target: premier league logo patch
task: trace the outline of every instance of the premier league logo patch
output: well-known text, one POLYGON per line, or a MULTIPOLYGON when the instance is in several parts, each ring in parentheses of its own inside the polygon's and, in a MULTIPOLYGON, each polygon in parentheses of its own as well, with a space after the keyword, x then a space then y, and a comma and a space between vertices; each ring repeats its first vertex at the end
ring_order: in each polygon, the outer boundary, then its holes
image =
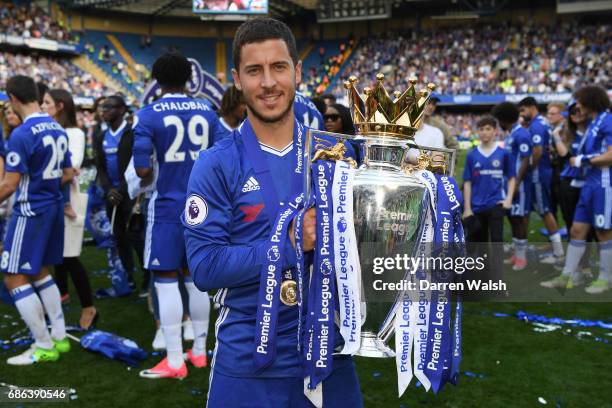
POLYGON ((20 157, 18 153, 14 152, 9 152, 7 156, 6 155, 6 160, 9 165, 14 167, 18 165, 20 161, 20 157))
POLYGON ((321 274, 324 275, 330 275, 332 271, 332 265, 330 260, 328 259, 330 258, 325 258, 321 264, 321 274))
POLYGON ((187 224, 193 226, 201 224, 206 218, 208 214, 208 210, 207 205, 203 198, 197 195, 193 194, 188 197, 186 202, 185 213, 185 220, 187 224))
POLYGON ((277 245, 274 245, 268 250, 267 255, 269 261, 272 262, 277 262, 280 258, 280 254, 279 249, 277 245))
POLYGON ((346 219, 343 217, 341 217, 338 222, 337 225, 338 231, 342 233, 344 233, 347 229, 348 226, 347 223, 346 219))
POLYGON ((498 160, 493 160, 492 162, 492 166, 496 168, 500 166, 500 161, 498 160))

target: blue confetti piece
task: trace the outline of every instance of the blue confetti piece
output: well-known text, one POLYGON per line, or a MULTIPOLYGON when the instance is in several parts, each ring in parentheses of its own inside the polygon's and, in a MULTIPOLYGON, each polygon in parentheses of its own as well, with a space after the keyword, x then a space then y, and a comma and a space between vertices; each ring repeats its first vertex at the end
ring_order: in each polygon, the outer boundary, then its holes
POLYGON ((155 351, 150 354, 153 356, 157 356, 161 355, 161 353, 157 351, 155 351))
POLYGON ((564 319, 556 317, 548 317, 541 315, 530 314, 526 312, 522 311, 516 312, 516 317, 521 320, 528 322, 534 322, 546 324, 568 325, 582 327, 598 327, 604 329, 612 329, 612 323, 608 322, 580 319, 576 318, 572 319, 564 319))
POLYGON ((494 313, 493 315, 496 317, 509 317, 510 315, 511 314, 503 313, 494 313))
POLYGON ((372 373, 372 376, 375 378, 379 378, 381 375, 381 373, 376 371, 372 373))
POLYGON ((416 385, 417 388, 422 387, 422 384, 419 380, 418 382, 417 380, 416 385))
POLYGON ((485 376, 485 375, 468 371, 464 372, 463 373, 463 374, 469 377, 474 378, 484 378, 485 376))

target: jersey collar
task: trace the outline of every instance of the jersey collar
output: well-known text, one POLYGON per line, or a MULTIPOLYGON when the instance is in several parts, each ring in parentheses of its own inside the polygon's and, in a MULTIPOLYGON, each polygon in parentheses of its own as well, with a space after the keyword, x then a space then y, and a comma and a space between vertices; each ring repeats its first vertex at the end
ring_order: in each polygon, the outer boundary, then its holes
POLYGON ((109 127, 108 126, 108 130, 111 136, 115 137, 121 133, 127 125, 127 124, 126 120, 123 120, 123 121, 119 127, 116 131, 114 131, 109 127))
POLYGON ((496 150, 498 149, 499 145, 498 143, 495 143, 494 147, 487 153, 482 149, 480 145, 476 147, 478 148, 477 149, 482 156, 486 158, 488 158, 493 155, 496 150))
POLYGON ((186 94, 182 93, 167 93, 169 94, 165 94, 160 98, 186 98, 187 96, 186 94))
POLYGON ((233 132, 235 130, 229 126, 225 121, 223 118, 224 117, 219 117, 219 121, 229 132, 233 132))
POLYGON ((49 115, 47 113, 43 112, 36 112, 27 116, 23 121, 24 123, 30 119, 32 119, 40 117, 49 117, 49 115))

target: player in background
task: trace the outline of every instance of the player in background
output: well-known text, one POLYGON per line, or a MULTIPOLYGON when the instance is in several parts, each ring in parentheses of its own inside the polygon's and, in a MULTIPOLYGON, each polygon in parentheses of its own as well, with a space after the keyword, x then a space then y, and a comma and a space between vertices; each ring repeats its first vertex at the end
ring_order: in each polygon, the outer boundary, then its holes
MULTIPOLYGON (((248 117, 234 134, 200 155, 191 173, 184 217, 185 233, 189 264, 196 284, 204 290, 219 289, 215 298, 221 309, 215 328, 217 341, 211 367, 208 407, 285 407, 312 406, 303 393, 304 385, 297 342, 299 313, 296 304, 279 303, 276 337, 276 357, 260 369, 256 369, 254 356, 257 321, 258 297, 265 288, 260 283, 262 268, 269 260, 267 246, 277 216, 302 189, 303 162, 300 158, 305 137, 305 128, 293 111, 296 86, 301 80, 301 67, 293 35, 284 23, 268 18, 257 18, 246 22, 239 27, 233 42, 234 81, 243 94, 248 110, 248 117), (235 391, 248 389, 248 395, 235 391)), ((359 407, 363 405, 358 381, 351 357, 346 355, 333 355, 333 372, 323 383, 323 406, 359 407)), ((286 280, 288 275, 295 275, 296 260, 289 233, 280 237, 285 242, 277 260, 286 280)), ((304 252, 313 250, 315 238, 315 214, 312 208, 304 215, 304 252)), ((268 337, 262 334, 258 339, 265 343, 268 337)))
MULTIPOLYGON (((503 262, 513 265, 513 271, 523 270, 527 265, 526 253, 529 216, 531 209, 531 175, 529 171, 529 166, 531 155, 531 139, 528 131, 518 123, 519 111, 515 105, 509 102, 504 102, 495 106, 492 113, 498 121, 501 128, 508 133, 505 142, 505 147, 511 155, 516 177, 516 186, 513 193, 513 199, 511 208, 509 212, 509 219, 511 224, 514 249, 514 254, 503 262)), ((507 174, 507 182, 509 182, 507 174)))
POLYGON ((296 91, 294 105, 293 107, 295 116, 303 125, 309 128, 317 130, 325 130, 325 126, 323 116, 311 100, 300 92, 296 91))
POLYGON ((207 365, 205 346, 209 323, 210 301, 207 293, 199 291, 194 285, 186 269, 185 244, 180 218, 185 202, 188 179, 194 162, 201 150, 207 149, 229 132, 220 124, 216 113, 203 101, 185 96, 185 86, 191 75, 191 64, 182 54, 170 52, 165 54, 156 60, 152 69, 152 76, 160 85, 162 92, 161 98, 137 112, 133 126, 135 137, 133 149, 134 164, 137 173, 144 183, 155 182, 156 188, 149 202, 145 242, 144 266, 153 272, 159 304, 160 325, 166 342, 167 357, 151 369, 141 371, 140 376, 146 378, 184 378, 187 374, 181 338, 183 307, 178 281, 178 274, 183 273, 188 293, 190 314, 195 334, 193 348, 187 351, 186 356, 195 367, 201 368, 207 365))
POLYGON ((73 174, 68 147, 68 139, 65 130, 39 107, 37 85, 31 77, 18 75, 9 79, 6 88, 13 110, 24 122, 12 132, 8 144, 6 159, 6 173, 0 184, 0 203, 16 192, 16 199, 6 236, 0 264, 6 286, 10 293, 21 316, 32 333, 34 341, 31 347, 22 353, 7 360, 8 365, 30 365, 38 362, 57 361, 59 354, 71 350, 67 337, 59 290, 49 272, 49 265, 61 264, 63 253, 64 217, 61 184, 71 181, 73 174), (45 311, 51 324, 51 333, 49 333, 44 316, 45 311))
POLYGON ((219 112, 219 122, 226 128, 228 132, 231 132, 239 126, 246 117, 246 106, 244 103, 241 92, 237 90, 235 86, 233 85, 227 88, 223 95, 219 112))
POLYGON ((544 117, 539 114, 536 100, 532 97, 526 97, 520 101, 518 105, 521 117, 528 126, 532 147, 531 169, 532 181, 532 193, 533 207, 538 211, 549 234, 549 239, 552 243, 553 255, 540 259, 540 263, 562 266, 564 253, 560 235, 555 216, 552 211, 551 200, 552 167, 550 145, 550 126, 544 117))
POLYGON ((612 182, 610 169, 612 165, 612 116, 609 111, 611 101, 603 88, 591 85, 579 89, 574 95, 576 102, 576 108, 591 120, 587 129, 584 142, 580 147, 577 156, 570 158, 570 166, 586 170, 585 183, 581 191, 570 233, 571 238, 562 274, 554 279, 541 283, 542 286, 562 289, 569 288, 585 283, 584 275, 580 272, 579 263, 586 249, 586 239, 592 227, 599 242, 599 260, 600 272, 598 278, 584 290, 590 294, 600 294, 612 288, 612 182))

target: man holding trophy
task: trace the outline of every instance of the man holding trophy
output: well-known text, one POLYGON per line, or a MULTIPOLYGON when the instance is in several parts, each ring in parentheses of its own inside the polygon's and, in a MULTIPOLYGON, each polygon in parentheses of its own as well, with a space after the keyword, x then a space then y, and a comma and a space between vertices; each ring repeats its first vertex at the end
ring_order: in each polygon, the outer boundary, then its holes
MULTIPOLYGON (((385 303, 375 303, 373 258, 407 254, 421 256, 431 253, 424 243, 432 243, 446 252, 452 243, 463 242, 460 195, 454 180, 444 175, 455 161, 450 151, 418 155, 409 169, 404 162, 409 149, 419 148, 412 142, 433 87, 417 92, 415 79, 407 91, 388 96, 380 74, 374 87, 364 89, 365 100, 355 88, 356 78, 345 84, 358 136, 353 138, 304 128, 293 116, 293 99, 302 75, 294 38, 286 24, 269 18, 257 18, 240 25, 233 42, 234 84, 243 93, 249 116, 233 135, 200 154, 190 177, 183 221, 189 265, 196 286, 203 291, 218 289, 215 300, 222 307, 215 327, 217 342, 212 360, 208 407, 316 407, 364 406, 351 355, 396 358, 400 397, 413 375, 436 393, 446 381, 456 383, 461 343, 459 301, 453 321, 449 291, 391 291, 385 303), (385 344, 395 330, 395 351, 385 344), (344 156, 353 150, 358 161, 344 156), (248 396, 235 391, 249 389, 248 396)), ((395 274, 408 287, 420 279, 442 282, 453 279, 423 264, 414 270, 402 269, 395 274)))
MULTIPOLYGON (((219 289, 215 300, 222 307, 215 327, 217 342, 211 366, 211 381, 208 402, 209 407, 255 406, 260 407, 311 406, 303 391, 303 380, 298 343, 298 309, 294 295, 297 277, 292 276, 296 263, 295 252, 289 237, 291 218, 303 204, 304 149, 307 130, 294 118, 293 107, 296 86, 301 78, 301 63, 298 59, 295 40, 287 25, 272 19, 262 18, 248 21, 239 28, 233 43, 234 80, 238 89, 242 91, 248 109, 248 118, 234 134, 202 153, 196 162, 190 178, 184 219, 188 258, 196 286, 201 290, 219 289), (237 390, 250 390, 247 396, 237 390)), ((323 395, 325 406, 362 406, 361 394, 351 356, 342 355, 334 358, 334 372, 324 383, 325 391, 323 395)), ((307 252, 314 248, 315 236, 314 209, 303 216, 303 249, 307 252)))

